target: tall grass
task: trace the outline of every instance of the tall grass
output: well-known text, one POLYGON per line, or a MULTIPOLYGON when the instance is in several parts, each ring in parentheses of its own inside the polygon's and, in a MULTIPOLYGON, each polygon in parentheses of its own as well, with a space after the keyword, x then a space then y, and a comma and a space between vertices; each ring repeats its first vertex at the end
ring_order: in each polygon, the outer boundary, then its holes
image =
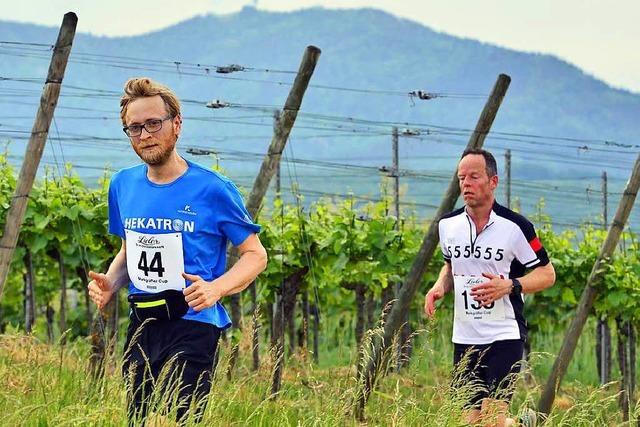
MULTIPOLYGON (((220 341, 221 355, 202 425, 298 426, 359 425, 352 415, 353 403, 360 386, 355 366, 359 356, 349 334, 343 332, 337 347, 332 336, 324 342, 320 366, 315 366, 307 350, 301 350, 286 360, 281 391, 276 399, 270 399, 270 383, 274 362, 265 343, 261 343, 262 363, 257 371, 251 369, 251 331, 247 330, 238 343, 240 356, 230 381, 226 376, 232 343, 220 341)), ((105 377, 94 381, 89 374, 89 344, 83 341, 67 342, 65 346, 44 344, 35 338, 14 332, 0 336, 0 426, 113 426, 126 425, 125 387, 121 374, 121 351, 107 363, 105 377)), ((409 425, 464 426, 462 410, 465 397, 451 388, 452 350, 449 321, 445 320, 428 325, 417 338, 411 363, 396 374, 393 369, 378 378, 377 387, 371 394, 365 410, 366 426, 404 426, 409 425)), ((617 402, 617 384, 599 388, 595 371, 594 338, 587 327, 547 425, 557 426, 623 425, 617 402)), ((532 381, 526 382, 520 377, 510 411, 515 414, 535 406, 541 387, 553 361, 551 354, 559 347, 563 334, 557 331, 536 337, 536 347, 529 366, 532 381)), ((175 425, 173 412, 164 415, 159 411, 151 414, 148 425, 175 425)), ((176 397, 171 392, 153 396, 161 407, 176 397)), ((337 330, 329 331, 339 337, 341 329, 329 322, 337 330)), ((190 416, 184 425, 194 425, 194 419, 190 416)))

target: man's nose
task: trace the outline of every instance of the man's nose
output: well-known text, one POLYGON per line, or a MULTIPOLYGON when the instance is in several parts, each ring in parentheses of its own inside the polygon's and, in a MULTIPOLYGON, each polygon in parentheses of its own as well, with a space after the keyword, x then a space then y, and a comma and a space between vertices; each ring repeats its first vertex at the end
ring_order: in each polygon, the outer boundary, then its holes
POLYGON ((141 140, 148 139, 151 135, 151 133, 147 131, 147 130, 144 126, 141 131, 141 133, 139 137, 141 140))

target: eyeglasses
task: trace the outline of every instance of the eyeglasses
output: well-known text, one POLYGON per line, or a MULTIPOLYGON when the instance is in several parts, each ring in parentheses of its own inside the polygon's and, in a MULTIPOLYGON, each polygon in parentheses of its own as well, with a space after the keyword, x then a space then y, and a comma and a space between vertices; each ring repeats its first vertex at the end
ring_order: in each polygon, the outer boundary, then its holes
POLYGON ((150 119, 146 121, 142 124, 135 124, 128 126, 123 127, 123 130, 127 136, 132 137, 137 137, 141 135, 143 127, 148 133, 154 133, 160 131, 162 128, 162 123, 167 120, 173 119, 174 116, 170 115, 166 117, 161 119, 150 119))

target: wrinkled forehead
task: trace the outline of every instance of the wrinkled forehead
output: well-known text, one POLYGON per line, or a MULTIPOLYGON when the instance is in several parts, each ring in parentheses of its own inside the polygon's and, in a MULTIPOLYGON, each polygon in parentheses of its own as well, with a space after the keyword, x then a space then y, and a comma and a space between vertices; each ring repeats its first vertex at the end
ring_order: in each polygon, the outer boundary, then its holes
POLYGON ((143 123, 150 119, 155 119, 164 118, 167 114, 167 109, 163 99, 158 95, 150 97, 144 97, 138 98, 130 102, 126 110, 125 121, 127 124, 136 123, 143 123))
POLYGON ((458 165, 458 173, 464 173, 466 174, 474 172, 486 172, 486 164, 485 160, 483 156, 479 154, 470 154, 461 159, 458 165))

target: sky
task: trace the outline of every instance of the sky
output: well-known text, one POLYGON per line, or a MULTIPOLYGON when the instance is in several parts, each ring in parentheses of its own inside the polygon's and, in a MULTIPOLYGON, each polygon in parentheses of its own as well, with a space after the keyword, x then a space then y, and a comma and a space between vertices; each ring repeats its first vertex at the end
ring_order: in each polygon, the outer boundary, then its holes
POLYGON ((179 7, 176 0, 25 0, 0 9, 0 20, 26 22, 58 26, 65 12, 74 11, 79 17, 78 31, 107 36, 121 36, 139 34, 161 29, 194 16, 212 13, 222 14, 233 13, 248 5, 267 11, 292 11, 307 7, 348 8, 373 7, 423 24, 439 31, 458 36, 470 38, 521 51, 547 53, 562 58, 612 86, 640 93, 640 51, 637 47, 640 37, 640 1, 634 0, 410 0, 181 0, 179 7))

